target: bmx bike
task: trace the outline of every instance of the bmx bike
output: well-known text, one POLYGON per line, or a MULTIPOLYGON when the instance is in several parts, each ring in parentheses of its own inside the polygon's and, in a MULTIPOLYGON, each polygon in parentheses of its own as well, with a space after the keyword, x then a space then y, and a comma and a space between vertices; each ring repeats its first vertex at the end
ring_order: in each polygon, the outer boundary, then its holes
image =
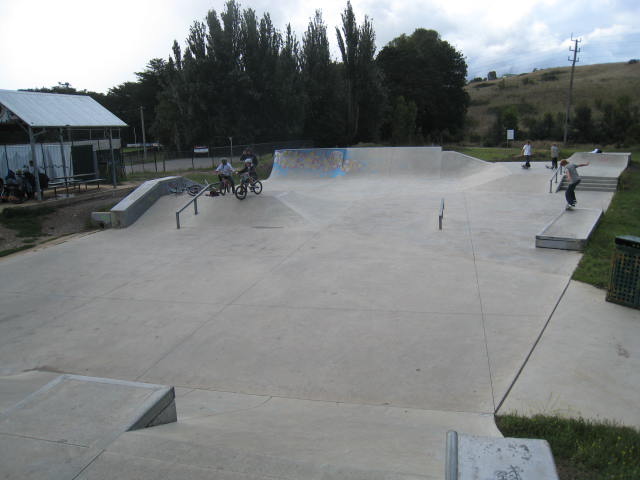
POLYGON ((177 195, 186 192, 191 196, 195 196, 201 191, 203 187, 198 184, 189 185, 189 186, 183 184, 175 183, 171 183, 168 185, 169 193, 173 193, 177 195))
POLYGON ((257 195, 261 193, 263 188, 262 183, 258 180, 253 180, 248 173, 244 173, 241 177, 240 183, 235 189, 235 196, 240 200, 245 199, 248 191, 251 191, 257 195))

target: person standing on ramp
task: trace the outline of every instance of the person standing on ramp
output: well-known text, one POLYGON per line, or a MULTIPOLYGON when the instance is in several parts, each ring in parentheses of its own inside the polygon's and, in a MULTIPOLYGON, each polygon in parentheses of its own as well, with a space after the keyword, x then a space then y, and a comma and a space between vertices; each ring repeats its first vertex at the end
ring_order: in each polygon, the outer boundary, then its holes
POLYGON ((568 187, 565 193, 565 197, 567 202, 567 209, 571 209, 575 207, 577 202, 575 194, 575 190, 577 186, 581 181, 580 176, 577 171, 577 168, 590 165, 589 162, 582 164, 574 164, 569 162, 564 158, 560 163, 566 170, 566 174, 568 183, 568 187))
POLYGON ((523 168, 527 169, 531 167, 530 162, 533 152, 533 148, 531 144, 530 140, 527 140, 525 144, 522 148, 522 155, 525 159, 525 164, 522 165, 522 169, 523 168))
POLYGON ((548 167, 554 170, 558 168, 559 149, 556 143, 552 144, 552 145, 550 149, 551 159, 551 167, 548 167))

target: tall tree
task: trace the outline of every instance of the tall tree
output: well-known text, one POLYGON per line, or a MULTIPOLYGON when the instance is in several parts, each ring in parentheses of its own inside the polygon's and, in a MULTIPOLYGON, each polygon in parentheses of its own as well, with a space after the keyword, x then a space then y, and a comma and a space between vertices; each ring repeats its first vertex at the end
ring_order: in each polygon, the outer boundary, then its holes
POLYGON ((414 101, 418 109, 416 121, 418 130, 425 136, 433 140, 457 134, 462 129, 469 101, 465 90, 467 67, 463 56, 448 43, 440 39, 439 34, 434 30, 417 29, 411 36, 402 35, 393 40, 379 52, 377 60, 384 74, 385 84, 392 99, 403 95, 407 101, 414 101))
POLYGON ((413 101, 408 102, 401 96, 396 99, 393 110, 391 140, 394 145, 407 145, 413 143, 415 136, 415 130, 416 126, 415 122, 417 111, 417 107, 413 101))
POLYGON ((343 83, 340 77, 338 66, 331 60, 327 30, 320 10, 316 10, 314 16, 310 21, 303 37, 301 56, 301 72, 305 99, 304 134, 315 141, 320 146, 331 146, 345 142, 345 117, 340 113, 343 103, 343 83))
POLYGON ((378 68, 374 61, 375 49, 375 34, 372 23, 366 15, 363 25, 358 27, 351 4, 349 0, 342 16, 342 29, 336 27, 337 40, 343 62, 346 102, 346 136, 349 143, 357 140, 364 141, 374 140, 378 134, 379 123, 371 121, 378 118, 377 112, 362 112, 363 108, 380 106, 384 98, 378 68), (365 125, 360 124, 362 119, 368 119, 365 125))

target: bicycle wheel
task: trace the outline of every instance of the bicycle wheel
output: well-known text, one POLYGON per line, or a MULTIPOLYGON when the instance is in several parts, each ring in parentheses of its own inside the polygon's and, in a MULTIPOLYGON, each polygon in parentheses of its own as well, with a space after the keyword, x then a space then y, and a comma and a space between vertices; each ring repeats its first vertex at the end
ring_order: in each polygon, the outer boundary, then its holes
POLYGON ((262 184, 260 181, 256 180, 251 186, 251 190, 257 195, 258 195, 262 192, 262 188, 263 188, 262 184))
POLYGON ((187 186, 187 191, 190 196, 194 196, 198 194, 201 190, 201 186, 199 185, 192 185, 188 187, 187 186))
POLYGON ((242 200, 246 198, 247 194, 247 189, 246 185, 242 184, 238 185, 235 189, 235 196, 240 200, 242 200))

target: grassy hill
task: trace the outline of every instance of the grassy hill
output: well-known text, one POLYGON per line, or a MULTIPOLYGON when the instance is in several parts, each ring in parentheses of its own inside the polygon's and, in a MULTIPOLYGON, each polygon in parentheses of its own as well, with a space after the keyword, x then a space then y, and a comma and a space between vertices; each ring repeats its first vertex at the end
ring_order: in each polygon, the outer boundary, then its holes
MULTIPOLYGON (((526 118, 540 118, 547 112, 554 116, 561 115, 563 120, 565 114, 571 66, 538 70, 533 72, 490 81, 474 82, 469 83, 466 88, 471 100, 468 116, 468 128, 467 141, 480 142, 486 137, 491 126, 495 121, 495 113, 499 108, 510 107, 517 112, 520 129, 526 124, 526 118)), ((598 105, 616 102, 619 97, 628 96, 635 105, 640 105, 638 94, 640 90, 640 63, 628 63, 624 62, 581 66, 576 65, 572 98, 572 106, 586 105, 591 108, 595 119, 600 115, 598 105)))

